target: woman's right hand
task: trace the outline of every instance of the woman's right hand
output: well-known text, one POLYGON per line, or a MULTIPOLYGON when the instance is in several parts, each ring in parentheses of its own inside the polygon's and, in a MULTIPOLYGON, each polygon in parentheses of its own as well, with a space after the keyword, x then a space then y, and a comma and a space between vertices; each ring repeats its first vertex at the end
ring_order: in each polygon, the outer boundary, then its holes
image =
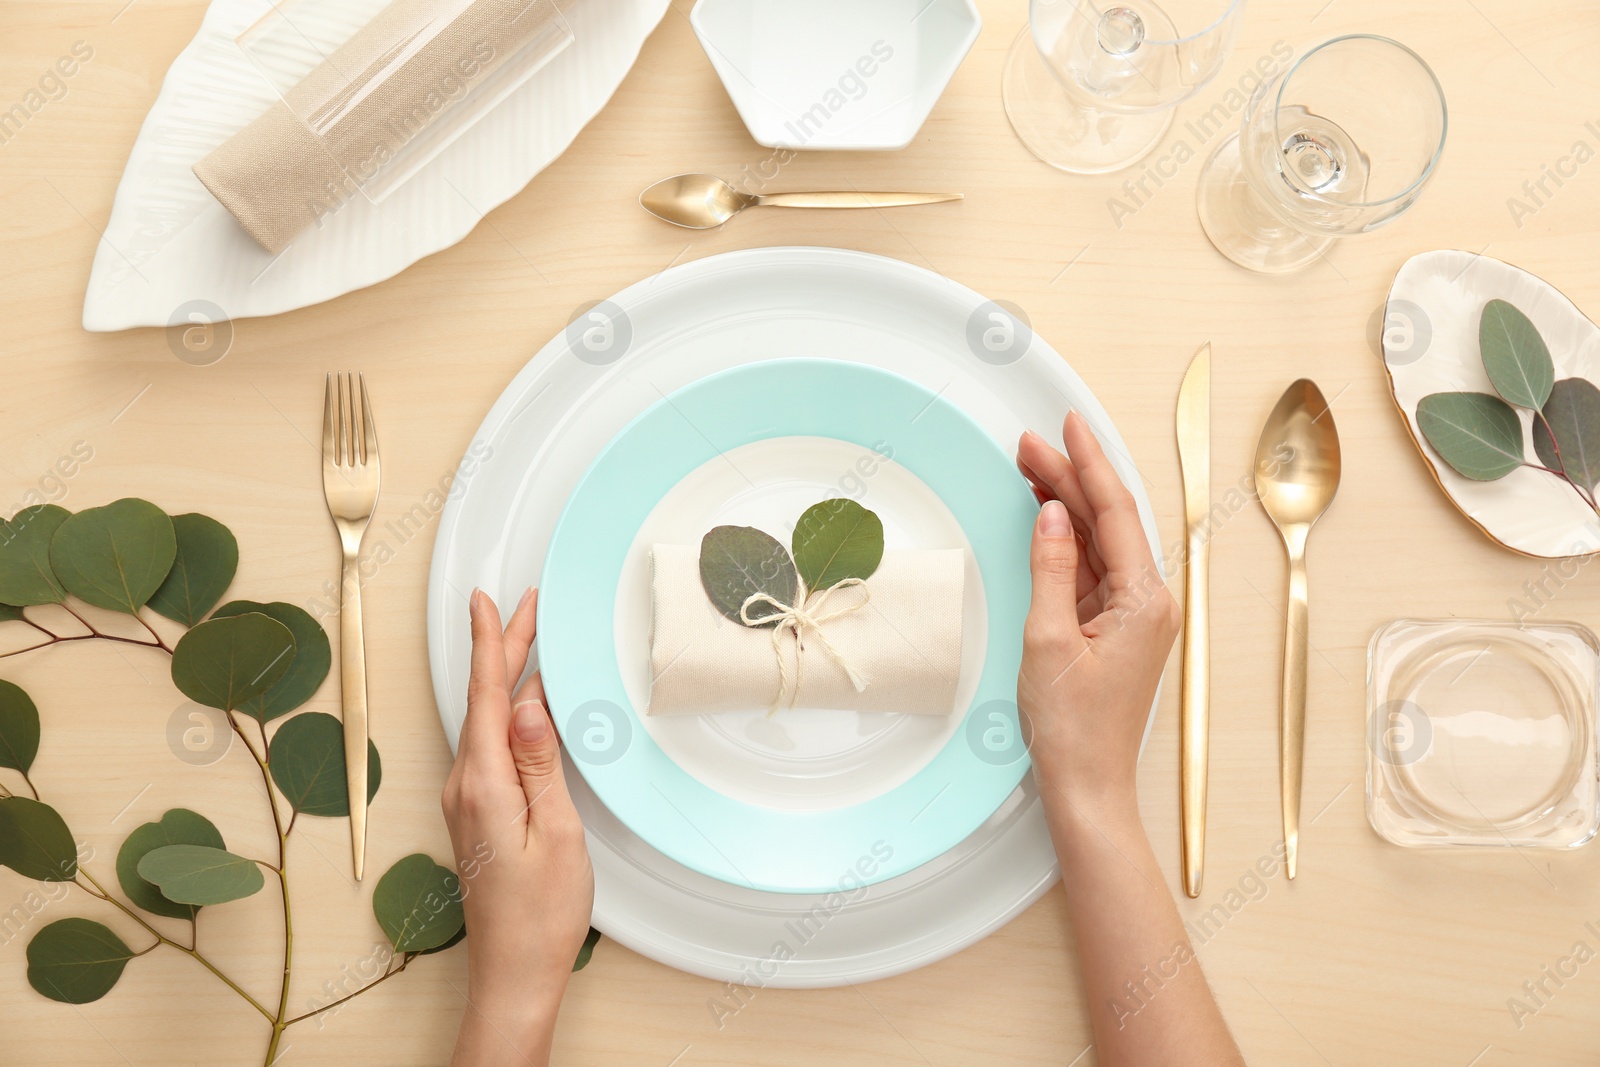
POLYGON ((1136 505, 1083 418, 1072 411, 1062 427, 1066 456, 1029 431, 1019 442, 1018 464, 1042 503, 1032 542, 1033 598, 1025 626, 1018 703, 1040 787, 1059 792, 1076 807, 1098 812, 1110 805, 1126 811, 1133 806, 1138 755, 1151 704, 1180 621, 1178 608, 1153 560, 1136 505))

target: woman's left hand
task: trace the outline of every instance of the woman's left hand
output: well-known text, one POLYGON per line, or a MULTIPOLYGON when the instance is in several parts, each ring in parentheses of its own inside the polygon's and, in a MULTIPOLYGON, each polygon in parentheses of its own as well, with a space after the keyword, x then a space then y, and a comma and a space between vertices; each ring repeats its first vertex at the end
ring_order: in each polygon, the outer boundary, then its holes
POLYGON ((537 672, 512 695, 510 687, 524 670, 535 633, 536 592, 527 593, 502 631, 498 609, 486 594, 475 590, 470 607, 473 641, 467 712, 455 762, 444 788, 442 804, 465 894, 469 1001, 453 1064, 547 1063, 556 1014, 574 961, 587 935, 593 901, 593 874, 580 821, 565 785, 559 744, 537 672))

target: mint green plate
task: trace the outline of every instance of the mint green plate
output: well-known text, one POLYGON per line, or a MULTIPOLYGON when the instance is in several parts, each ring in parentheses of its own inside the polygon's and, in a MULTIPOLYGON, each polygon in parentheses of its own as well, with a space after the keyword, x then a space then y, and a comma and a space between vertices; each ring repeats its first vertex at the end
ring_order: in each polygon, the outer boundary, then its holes
POLYGON ((539 604, 538 648, 545 688, 566 748, 593 791, 628 828, 665 855, 708 876, 768 892, 824 893, 893 878, 946 852, 980 825, 1011 794, 1029 765, 1014 705, 1023 621, 1030 601, 1029 543, 1038 505, 1005 451, 955 405, 912 381, 871 366, 817 359, 779 359, 736 367, 701 379, 657 403, 624 428, 585 472, 558 521, 545 562, 539 604), (683 770, 657 746, 628 696, 617 662, 615 607, 624 561, 643 522, 660 500, 685 476, 721 453, 757 441, 790 435, 832 438, 866 447, 892 441, 894 459, 936 494, 960 524, 981 574, 987 614, 986 656, 964 720, 930 762, 901 784, 858 804, 826 810, 790 811, 744 803, 706 786, 683 770))

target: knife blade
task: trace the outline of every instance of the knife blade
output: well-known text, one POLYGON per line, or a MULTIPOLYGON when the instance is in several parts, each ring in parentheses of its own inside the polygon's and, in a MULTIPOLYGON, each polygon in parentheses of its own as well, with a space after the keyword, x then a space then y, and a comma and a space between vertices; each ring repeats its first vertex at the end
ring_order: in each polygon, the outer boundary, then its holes
POLYGON ((1184 889, 1189 898, 1198 897, 1202 886, 1206 824, 1209 729, 1209 555, 1210 461, 1210 380, 1211 347, 1209 341, 1196 351, 1180 385, 1176 411, 1176 433, 1184 490, 1185 516, 1184 613, 1180 700, 1180 814, 1184 889))

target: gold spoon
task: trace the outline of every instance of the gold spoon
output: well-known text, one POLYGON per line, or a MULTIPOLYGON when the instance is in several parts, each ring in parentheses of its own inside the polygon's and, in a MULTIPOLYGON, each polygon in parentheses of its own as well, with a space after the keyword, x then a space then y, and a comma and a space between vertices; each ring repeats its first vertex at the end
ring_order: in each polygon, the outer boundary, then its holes
POLYGON ((1308 607, 1305 553, 1310 529, 1331 503, 1340 481, 1341 457, 1337 433, 1324 396, 1313 382, 1302 378, 1288 387, 1269 416, 1259 441, 1254 472, 1256 491, 1264 509, 1278 528, 1285 542, 1289 564, 1289 594, 1283 655, 1280 739, 1280 773, 1287 878, 1296 877, 1304 743, 1307 660, 1308 607))
POLYGON ((853 209, 918 205, 963 199, 961 193, 926 193, 839 191, 751 194, 742 192, 713 174, 690 173, 663 179, 648 187, 640 196, 640 204, 653 215, 675 225, 696 229, 716 228, 747 208, 757 206, 804 208, 853 209))

